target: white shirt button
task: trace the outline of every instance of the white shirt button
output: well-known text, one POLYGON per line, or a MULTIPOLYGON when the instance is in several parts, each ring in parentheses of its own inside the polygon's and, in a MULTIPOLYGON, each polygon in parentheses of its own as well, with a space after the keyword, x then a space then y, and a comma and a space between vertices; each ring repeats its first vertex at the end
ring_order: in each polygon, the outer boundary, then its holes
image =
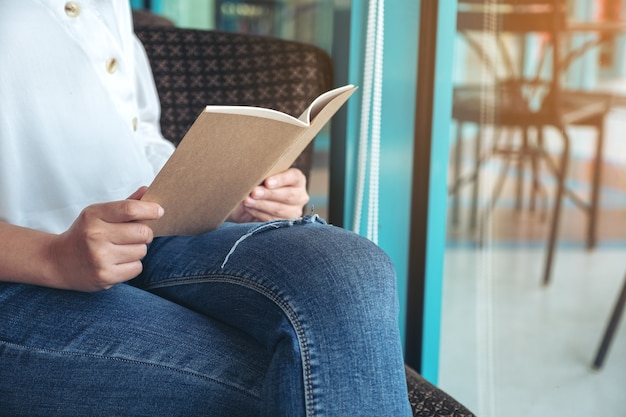
POLYGON ((64 7, 65 12, 67 16, 71 18, 75 18, 79 16, 80 12, 80 7, 77 3, 73 2, 67 2, 64 7))
POLYGON ((115 73, 117 69, 118 65, 118 63, 116 59, 115 58, 111 58, 106 61, 106 71, 111 74, 115 73))

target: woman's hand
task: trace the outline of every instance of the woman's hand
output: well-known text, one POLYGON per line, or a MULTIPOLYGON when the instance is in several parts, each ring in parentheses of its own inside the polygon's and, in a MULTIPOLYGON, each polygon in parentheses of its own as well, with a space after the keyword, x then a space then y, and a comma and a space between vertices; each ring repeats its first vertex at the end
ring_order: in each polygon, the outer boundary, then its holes
POLYGON ((256 187, 236 209, 231 214, 228 220, 235 222, 267 221, 279 219, 290 219, 302 216, 304 205, 310 200, 306 187, 306 176, 298 169, 293 168, 268 178, 261 185, 256 187))
POLYGON ((51 286, 82 291, 96 291, 109 288, 115 284, 134 278, 142 271, 141 259, 147 254, 147 244, 153 240, 152 230, 140 221, 157 219, 163 215, 163 209, 156 203, 138 201, 146 190, 142 187, 126 200, 93 205, 84 209, 68 231, 54 237, 49 247, 51 270, 51 286))

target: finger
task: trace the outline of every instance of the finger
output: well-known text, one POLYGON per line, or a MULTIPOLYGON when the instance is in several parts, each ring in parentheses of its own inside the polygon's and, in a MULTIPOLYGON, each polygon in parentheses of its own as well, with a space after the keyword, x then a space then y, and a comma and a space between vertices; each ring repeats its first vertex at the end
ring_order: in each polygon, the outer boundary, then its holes
POLYGON ((298 187, 306 187, 306 178, 300 170, 296 168, 291 168, 287 170, 278 174, 268 177, 264 182, 265 187, 269 189, 275 189, 283 187, 291 186, 298 187))
POLYGON ((259 221, 266 221, 278 219, 290 219, 300 217, 302 216, 303 205, 288 205, 278 202, 270 200, 256 200, 253 206, 246 206, 247 212, 251 214, 259 221))
POLYGON ((121 223, 126 222, 152 220, 160 218, 163 214, 163 208, 156 203, 136 200, 124 200, 120 201, 108 203, 95 206, 91 206, 98 212, 96 214, 104 221, 110 223, 121 223))
POLYGON ((256 206, 256 203, 262 201, 272 201, 286 205, 303 206, 309 201, 309 196, 305 188, 297 187, 283 187, 276 189, 270 189, 263 187, 256 187, 251 193, 249 197, 244 202, 244 204, 249 207, 256 206))
POLYGON ((135 277, 141 273, 143 269, 141 260, 147 251, 146 245, 133 245, 125 247, 111 245, 106 256, 106 260, 105 264, 92 266, 93 273, 90 279, 79 284, 77 288, 81 288, 86 291, 96 291, 109 288, 116 284, 127 281, 135 277))
POLYGON ((112 271, 115 277, 111 284, 124 282, 134 278, 138 276, 143 270, 143 265, 140 260, 136 260, 131 262, 123 263, 119 264, 112 268, 112 271))
POLYGON ((147 190, 149 188, 146 186, 142 186, 133 193, 126 199, 135 200, 140 200, 143 196, 147 190))
POLYGON ((85 267, 99 275, 109 270, 116 265, 141 260, 147 253, 147 244, 138 243, 125 245, 117 245, 109 242, 89 249, 89 251, 83 258, 85 267))
POLYGON ((147 245, 143 244, 132 244, 130 245, 116 245, 112 248, 111 259, 112 264, 116 265, 120 265, 134 262, 139 261, 146 256, 147 252, 147 245))
POLYGON ((245 207, 242 203, 237 206, 228 216, 227 221, 232 222, 240 223, 247 222, 251 222, 256 220, 253 215, 250 214, 245 207))
POLYGON ((117 245, 147 244, 153 241, 153 232, 151 228, 145 224, 134 222, 122 223, 112 225, 109 229, 109 238, 110 242, 117 245))

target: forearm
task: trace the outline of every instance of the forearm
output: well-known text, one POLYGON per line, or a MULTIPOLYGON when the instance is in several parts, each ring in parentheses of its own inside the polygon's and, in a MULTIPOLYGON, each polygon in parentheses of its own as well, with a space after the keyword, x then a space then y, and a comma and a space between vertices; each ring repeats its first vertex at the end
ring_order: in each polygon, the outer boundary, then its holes
POLYGON ((52 265, 50 253, 50 245, 55 235, 0 222, 0 281, 16 282, 48 286, 55 286, 51 279, 52 275, 51 271, 52 265))

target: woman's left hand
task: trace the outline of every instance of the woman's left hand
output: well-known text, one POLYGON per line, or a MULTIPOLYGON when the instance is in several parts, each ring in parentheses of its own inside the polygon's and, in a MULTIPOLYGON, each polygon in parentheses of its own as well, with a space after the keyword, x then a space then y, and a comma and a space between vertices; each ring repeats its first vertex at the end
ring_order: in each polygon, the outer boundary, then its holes
POLYGON ((239 223, 257 221, 267 221, 279 219, 290 219, 302 216, 304 205, 310 200, 306 187, 306 177, 298 168, 291 168, 286 171, 267 178, 261 185, 257 186, 231 214, 227 220, 239 223))

